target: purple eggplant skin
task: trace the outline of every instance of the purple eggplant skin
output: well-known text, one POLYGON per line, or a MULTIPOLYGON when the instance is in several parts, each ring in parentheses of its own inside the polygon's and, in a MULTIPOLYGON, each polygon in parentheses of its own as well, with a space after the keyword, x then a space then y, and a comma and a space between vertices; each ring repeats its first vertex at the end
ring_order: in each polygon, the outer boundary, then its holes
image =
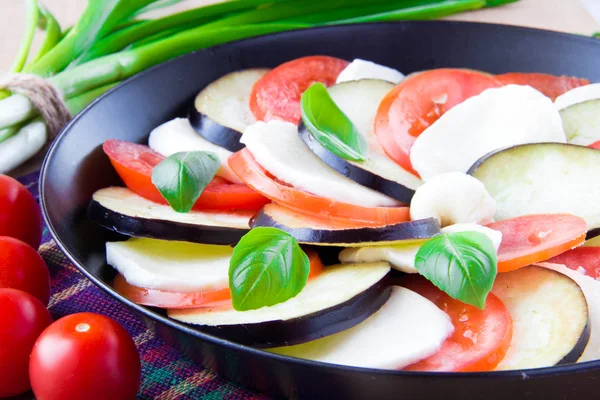
POLYGON ((558 362, 554 365, 560 365, 571 364, 576 363, 581 356, 584 352, 588 344, 591 334, 591 324, 588 315, 588 321, 581 334, 578 341, 568 354, 567 354, 558 362))
POLYGON ((435 235, 440 233, 440 226, 437 220, 433 218, 411 221, 374 228, 370 227, 337 230, 319 229, 315 229, 307 227, 299 228, 290 227, 277 221, 263 209, 251 220, 251 227, 266 226, 280 229, 290 234, 300 243, 317 244, 321 243, 326 244, 338 245, 352 243, 376 244, 378 242, 410 240, 431 238, 435 235))
POLYGON ((166 220, 153 219, 133 217, 121 214, 106 208, 96 201, 92 200, 89 205, 87 211, 89 219, 109 230, 128 236, 144 238, 152 238, 165 240, 182 241, 205 244, 224 245, 235 245, 249 230, 243 229, 190 224, 166 220))
POLYGON ((346 301, 333 307, 300 317, 287 320, 277 320, 251 324, 208 326, 193 325, 194 329, 210 335, 241 344, 258 348, 270 348, 300 344, 334 334, 353 327, 362 322, 381 308, 389 298, 391 294, 391 284, 390 273, 387 273, 381 280, 361 293, 346 301))
POLYGON ((414 190, 406 187, 397 182, 389 180, 383 177, 361 168, 334 154, 322 146, 312 135, 301 121, 298 128, 299 136, 309 149, 323 162, 336 171, 353 181, 364 186, 393 198, 405 204, 409 204, 415 192, 414 190))
POLYGON ((245 148, 244 144, 240 143, 241 133, 231 128, 219 124, 207 116, 201 113, 195 108, 190 108, 188 112, 188 120, 195 131, 201 136, 210 142, 227 150, 232 152, 236 152, 245 148))

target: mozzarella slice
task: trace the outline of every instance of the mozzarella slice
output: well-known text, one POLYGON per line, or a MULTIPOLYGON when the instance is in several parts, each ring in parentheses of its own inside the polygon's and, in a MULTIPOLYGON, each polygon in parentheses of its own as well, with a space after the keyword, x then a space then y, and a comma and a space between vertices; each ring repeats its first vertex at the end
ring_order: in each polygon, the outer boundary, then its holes
POLYGON ((572 89, 561 95, 556 98, 554 103, 557 110, 562 110, 573 105, 591 100, 600 99, 600 83, 596 83, 582 86, 572 89))
POLYGON ((600 326, 600 282, 575 270, 570 269, 563 265, 547 263, 541 263, 537 265, 554 270, 563 274, 574 280, 581 288, 586 298, 588 307, 590 323, 592 327, 589 341, 584 352, 577 362, 600 360, 600 329, 596 328, 600 326))
POLYGON ((227 150, 208 141, 194 131, 187 118, 176 118, 159 126, 152 131, 149 138, 149 146, 155 151, 166 157, 179 152, 198 151, 205 151, 215 153, 219 158, 221 165, 217 174, 231 182, 242 183, 238 176, 230 168, 227 161, 229 157, 232 153, 227 150))
POLYGON ((355 59, 339 74, 336 83, 359 80, 362 79, 378 79, 397 84, 405 78, 404 74, 395 69, 385 66, 377 64, 373 62, 360 59, 355 59))
POLYGON ((392 288, 392 293, 388 301, 373 315, 355 327, 327 337, 295 346, 282 347, 270 350, 279 354, 334 364, 366 368, 399 369, 425 358, 437 352, 442 344, 454 329, 449 317, 429 300, 408 289, 396 286, 392 288))
POLYGON ((528 86, 510 85, 499 88, 487 89, 479 95, 470 98, 449 110, 416 139, 410 153, 412 166, 426 182, 437 175, 448 172, 466 172, 479 158, 497 149, 526 143, 553 142, 565 143, 566 139, 560 115, 551 100, 538 91, 528 86))
POLYGON ((281 121, 271 121, 267 122, 257 122, 249 126, 244 133, 241 139, 258 163, 270 173, 280 180, 299 189, 324 197, 351 204, 367 207, 383 207, 401 205, 396 200, 360 185, 354 182, 335 171, 325 164, 309 150, 299 137, 297 127, 293 124, 281 121))
POLYGON ((46 127, 43 121, 39 120, 35 120, 22 128, 13 136, 0 143, 0 174, 6 173, 17 167, 38 153, 44 146, 47 140, 47 134, 46 127))
POLYGON ((365 263, 381 261, 386 261, 396 270, 406 273, 419 273, 415 267, 415 257, 421 245, 426 241, 420 240, 410 242, 405 244, 389 246, 374 246, 355 248, 346 248, 340 252, 339 257, 340 262, 345 263, 365 263))
MULTIPOLYGON (((415 266, 415 261, 416 255, 421 246, 427 240, 419 240, 403 244, 383 246, 374 246, 355 248, 347 248, 341 251, 339 255, 340 262, 347 263, 364 263, 382 261, 386 261, 396 270, 406 273, 419 273, 415 266)), ((488 236, 492 242, 497 252, 501 243, 502 235, 499 231, 483 226, 475 224, 463 223, 447 226, 440 231, 443 233, 451 233, 469 231, 473 231, 482 233, 488 236)))
POLYGON ((227 246, 198 244, 150 239, 133 238, 122 242, 108 242, 106 246, 107 262, 123 275, 128 283, 139 287, 178 292, 200 292, 228 287, 228 279, 229 263, 234 248, 227 246))
POLYGON ((442 227, 460 223, 469 223, 486 224, 492 222, 496 211, 496 202, 489 194, 483 184, 475 178, 461 172, 452 172, 438 175, 427 181, 417 189, 411 201, 410 207, 411 219, 415 220, 434 217, 438 219, 442 227))

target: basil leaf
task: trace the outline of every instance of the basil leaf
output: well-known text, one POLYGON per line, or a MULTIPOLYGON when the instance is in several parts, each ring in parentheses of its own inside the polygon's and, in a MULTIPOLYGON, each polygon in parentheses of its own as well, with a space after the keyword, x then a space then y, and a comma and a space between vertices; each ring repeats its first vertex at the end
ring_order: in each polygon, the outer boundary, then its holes
POLYGON ((301 100, 302 120, 308 130, 317 141, 325 148, 334 154, 345 159, 355 161, 364 161, 367 150, 367 144, 366 140, 349 119, 331 98, 325 86, 321 83, 314 83, 302 95, 301 100))
POLYGON ((212 153, 197 151, 193 152, 181 152, 173 154, 154 167, 152 174, 152 182, 173 209, 178 212, 185 213, 189 212, 203 191, 213 178, 220 167, 219 157, 212 153))
POLYGON ((234 309, 240 311, 251 310, 284 302, 296 296, 304 287, 308 279, 310 264, 308 257, 291 235, 276 228, 258 227, 243 236, 234 249, 229 268, 229 285, 234 309))
POLYGON ((488 294, 491 290, 497 273, 497 257, 495 248, 492 242, 486 235, 479 232, 467 231, 435 236, 422 245, 415 258, 415 266, 418 271, 435 285, 450 296, 463 302, 483 309, 488 294))

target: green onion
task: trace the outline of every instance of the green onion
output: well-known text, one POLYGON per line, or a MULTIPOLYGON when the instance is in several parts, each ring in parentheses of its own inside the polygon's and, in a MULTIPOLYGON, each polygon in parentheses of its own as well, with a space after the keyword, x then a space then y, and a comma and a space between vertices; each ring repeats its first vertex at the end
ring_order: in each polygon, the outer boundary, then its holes
POLYGON ((277 24, 250 25, 217 29, 207 29, 201 26, 145 46, 103 57, 65 71, 51 78, 51 82, 61 89, 67 99, 95 88, 119 81, 134 75, 150 67, 180 55, 196 50, 232 41, 255 36, 298 28, 307 27, 303 24, 277 24))
POLYGON ((120 83, 121 82, 115 82, 89 91, 74 97, 66 101, 67 108, 68 108, 71 115, 76 115, 81 111, 88 105, 100 96, 120 83))
POLYGON ((137 10, 157 0, 90 0, 82 16, 65 37, 50 51, 39 60, 27 68, 26 72, 44 76, 51 75, 61 71, 81 54, 93 45, 96 40, 108 32, 120 22, 137 10))
POLYGON ((62 32, 59 24, 53 15, 44 7, 40 5, 39 9, 41 17, 38 23, 39 28, 45 31, 45 38, 32 62, 34 62, 38 60, 56 46, 62 38, 62 32))
POLYGON ((24 36, 17 56, 11 68, 11 72, 16 73, 21 72, 27 60, 38 23, 40 12, 38 5, 37 0, 27 0, 27 13, 26 32, 24 36))
POLYGON ((89 51, 79 60, 79 64, 119 51, 123 49, 130 44, 161 32, 185 25, 194 24, 198 25, 219 18, 225 14, 254 7, 261 4, 270 3, 270 1, 264 0, 236 0, 202 7, 139 24, 120 30, 102 39, 89 51))
POLYGON ((184 0, 160 0, 156 2, 138 10, 131 15, 133 17, 152 11, 173 5, 177 4, 183 1, 184 0))

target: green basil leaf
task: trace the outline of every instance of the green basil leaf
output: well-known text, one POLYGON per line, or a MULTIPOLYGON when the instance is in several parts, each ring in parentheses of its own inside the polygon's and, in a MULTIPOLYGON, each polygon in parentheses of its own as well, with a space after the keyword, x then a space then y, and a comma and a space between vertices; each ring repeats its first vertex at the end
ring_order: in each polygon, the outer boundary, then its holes
POLYGON ((364 161, 368 149, 366 140, 350 120, 337 105, 330 96, 325 86, 321 83, 313 83, 303 94, 301 98, 302 121, 308 130, 317 141, 325 148, 334 154, 345 159, 355 161, 364 161))
POLYGON ((241 311, 251 310, 284 302, 296 296, 304 287, 308 279, 310 264, 308 257, 291 235, 276 228, 258 227, 243 236, 234 249, 229 268, 229 285, 234 309, 241 311))
POLYGON ((182 152, 173 154, 154 167, 152 174, 152 182, 173 209, 178 212, 185 213, 189 212, 208 184, 214 177, 220 166, 220 162, 218 156, 212 153, 199 151, 192 152, 182 152))
POLYGON ((415 258, 415 266, 418 271, 435 285, 450 296, 463 302, 483 309, 488 294, 491 290, 497 273, 497 257, 495 248, 492 242, 486 235, 479 232, 466 231, 435 236, 422 245, 415 258))

